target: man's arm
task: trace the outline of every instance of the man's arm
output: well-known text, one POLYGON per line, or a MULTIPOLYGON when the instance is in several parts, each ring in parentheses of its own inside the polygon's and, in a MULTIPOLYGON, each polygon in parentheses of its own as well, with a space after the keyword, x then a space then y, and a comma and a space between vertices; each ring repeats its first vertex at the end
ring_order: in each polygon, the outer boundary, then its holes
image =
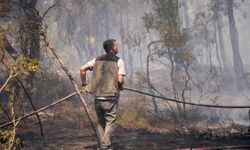
POLYGON ((124 63, 122 59, 119 59, 118 62, 118 69, 119 67, 118 72, 118 85, 120 90, 123 90, 124 78, 126 74, 125 72, 125 68, 124 63))
POLYGON ((123 90, 124 79, 124 75, 122 75, 118 74, 118 86, 120 90, 123 90))
POLYGON ((86 86, 87 85, 86 80, 86 72, 89 70, 93 70, 94 65, 95 63, 95 59, 91 60, 84 65, 80 68, 80 76, 82 84, 82 86, 86 86))
POLYGON ((82 86, 86 86, 87 85, 86 80, 86 71, 91 70, 93 69, 87 64, 83 65, 80 69, 80 74, 82 85, 82 86))

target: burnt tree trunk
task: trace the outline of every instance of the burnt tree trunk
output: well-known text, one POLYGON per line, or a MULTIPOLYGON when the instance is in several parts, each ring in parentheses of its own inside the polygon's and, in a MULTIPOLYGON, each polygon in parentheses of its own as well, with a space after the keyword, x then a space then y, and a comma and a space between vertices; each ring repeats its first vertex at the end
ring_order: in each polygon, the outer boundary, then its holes
POLYGON ((189 28, 190 26, 190 20, 189 22, 190 18, 189 20, 188 10, 187 1, 183 1, 183 11, 184 15, 183 13, 184 17, 184 28, 189 28))
POLYGON ((235 22, 234 13, 233 4, 233 0, 227 0, 227 9, 228 17, 230 32, 230 37, 233 53, 233 65, 234 69, 235 77, 237 88, 239 90, 241 90, 247 87, 247 81, 245 76, 243 67, 242 62, 241 55, 240 57, 239 44, 238 33, 235 22))
POLYGON ((24 53, 28 58, 35 59, 39 60, 40 50, 40 34, 41 16, 40 18, 39 13, 36 9, 37 0, 20 0, 20 3, 24 13, 24 16, 21 23, 22 23, 22 31, 24 31, 23 36, 24 38, 22 42, 22 49, 24 53))
MULTIPOLYGON (((20 44, 22 53, 26 58, 33 59, 38 61, 40 56, 40 32, 42 19, 39 15, 39 13, 37 9, 36 10, 37 0, 19 0, 23 13, 23 15, 20 21, 21 27, 19 32, 21 36, 20 44)), ((26 86, 26 89, 24 89, 24 95, 28 96, 28 98, 31 104, 33 109, 36 110, 34 103, 33 101, 32 103, 31 97, 34 97, 36 88, 35 89, 35 84, 33 80, 35 76, 35 73, 30 73, 25 77, 24 82, 24 84, 22 84, 23 88, 26 86), (28 94, 27 90, 28 91, 30 92, 28 94)), ((39 119, 39 124, 41 124, 41 122, 38 113, 37 116, 39 119)), ((43 132, 41 127, 41 135, 43 135, 43 132)))
POLYGON ((110 38, 110 34, 109 25, 111 21, 109 21, 109 9, 107 1, 103 0, 102 4, 103 2, 103 11, 104 15, 103 13, 104 21, 104 27, 106 35, 106 38, 109 39, 110 38))

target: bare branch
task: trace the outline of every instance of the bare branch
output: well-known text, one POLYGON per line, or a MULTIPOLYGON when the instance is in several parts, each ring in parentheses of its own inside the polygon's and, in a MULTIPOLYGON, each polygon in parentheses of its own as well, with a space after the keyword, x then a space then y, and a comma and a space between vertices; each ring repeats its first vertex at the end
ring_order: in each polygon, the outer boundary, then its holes
POLYGON ((59 0, 57 0, 54 4, 49 7, 48 8, 43 14, 42 17, 44 17, 48 14, 51 9, 57 6, 58 6, 59 0))
MULTIPOLYGON (((16 75, 15 78, 20 84, 24 91, 24 92, 28 99, 30 103, 33 110, 36 111, 36 109, 33 102, 32 101, 31 97, 28 92, 23 83, 16 75)), ((40 128, 40 132, 42 136, 44 135, 43 130, 43 128, 39 114, 37 112, 36 116, 38 120, 40 128)), ((2 62, 5 67, 9 70, 11 69, 3 62, 2 62)), ((6 115, 8 116, 7 112, 6 115)), ((14 59, 13 56, 12 58, 14 59)), ((10 118, 9 116, 8 118, 10 118)))
MULTIPOLYGON (((76 95, 77 93, 75 92, 73 93, 72 93, 68 95, 67 96, 60 99, 52 103, 41 108, 26 115, 17 119, 11 121, 2 125, 0 125, 0 128, 2 128, 10 125, 17 121, 20 121, 36 114, 38 114, 38 113, 43 111, 56 105, 76 95)), ((83 90, 79 91, 82 92, 82 91, 83 90)))
POLYGON ((14 74, 14 70, 13 72, 12 70, 9 76, 5 82, 0 89, 0 94, 5 87, 6 87, 9 82, 11 78, 15 77, 17 74, 18 73, 14 74))

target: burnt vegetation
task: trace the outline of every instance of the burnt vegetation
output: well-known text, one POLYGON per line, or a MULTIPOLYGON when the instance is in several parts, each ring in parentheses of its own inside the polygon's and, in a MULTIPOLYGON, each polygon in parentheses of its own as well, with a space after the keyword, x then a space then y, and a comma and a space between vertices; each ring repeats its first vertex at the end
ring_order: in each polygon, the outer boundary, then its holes
POLYGON ((229 106, 250 106, 249 83, 250 79, 249 56, 247 41, 250 37, 248 26, 250 22, 248 18, 250 5, 249 1, 217 0, 202 1, 182 0, 49 0, 40 1, 35 0, 0 0, 0 126, 0 149, 96 149, 99 141, 95 129, 96 117, 93 108, 93 97, 80 89, 79 68, 89 60, 103 53, 102 42, 109 38, 116 38, 119 46, 119 57, 124 60, 127 74, 125 86, 148 93, 148 95, 136 93, 126 90, 122 91, 119 103, 118 127, 114 137, 114 149, 170 149, 204 147, 208 147, 216 149, 233 148, 248 149, 250 140, 250 108, 234 108, 226 109, 222 108, 202 107, 186 104, 190 103, 229 106), (176 101, 163 100, 158 97, 163 97, 176 100, 176 101), (28 117, 22 118, 30 113, 34 113, 28 117), (62 99, 56 104, 52 103, 62 99))

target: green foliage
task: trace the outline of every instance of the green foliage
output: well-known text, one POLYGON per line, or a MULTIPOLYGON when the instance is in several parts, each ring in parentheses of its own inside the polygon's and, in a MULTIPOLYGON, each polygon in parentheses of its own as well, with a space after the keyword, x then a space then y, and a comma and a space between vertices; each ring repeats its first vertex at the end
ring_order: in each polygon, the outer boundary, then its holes
POLYGON ((4 130, 0 130, 0 139, 1 149, 8 149, 8 142, 12 136, 12 135, 11 131, 4 130))
POLYGON ((187 50, 186 49, 186 44, 188 40, 188 35, 189 35, 187 30, 181 28, 181 26, 179 18, 179 1, 177 0, 156 0, 152 3, 154 3, 154 9, 153 13, 146 14, 143 18, 146 27, 148 31, 153 30, 157 31, 160 35, 161 40, 164 47, 165 48, 157 49, 157 53, 159 57, 166 56, 165 54, 167 54, 168 58, 174 57, 173 58, 173 60, 177 62, 181 62, 184 64, 191 64, 193 60, 193 56, 191 52, 187 50))
POLYGON ((35 72, 39 71, 41 67, 40 66, 37 60, 35 59, 30 59, 25 57, 21 55, 22 56, 19 56, 15 63, 11 63, 10 65, 12 70, 14 70, 16 73, 21 74, 27 75, 31 72, 35 72))
POLYGON ((152 3, 154 3, 154 12, 152 13, 146 14, 143 18, 145 25, 147 29, 154 29, 158 30, 161 29, 165 29, 168 27, 174 27, 174 28, 179 26, 178 11, 179 6, 178 5, 178 0, 156 0, 152 3))
MULTIPOLYGON (((0 143, 1 147, 0 148, 5 150, 6 149, 17 149, 17 146, 20 145, 20 139, 18 138, 16 138, 16 132, 15 127, 12 127, 12 128, 5 130, 0 130, 0 143)), ((10 93, 8 101, 8 107, 10 108, 12 117, 15 118, 14 108, 13 103, 14 105, 14 89, 13 87, 11 91, 10 89, 10 93)))
MULTIPOLYGON (((153 8, 153 13, 147 14, 143 17, 145 24, 145 26, 149 32, 149 30, 155 31, 152 33, 158 33, 160 39, 156 41, 152 41, 149 46, 152 55, 157 55, 158 58, 165 58, 170 62, 167 62, 171 68, 167 71, 170 77, 170 82, 172 85, 172 92, 171 92, 176 99, 184 101, 186 100, 187 96, 185 93, 190 89, 189 85, 190 81, 189 69, 193 62, 194 56, 188 44, 189 33, 187 29, 183 29, 180 21, 179 14, 179 0, 154 0, 153 3, 154 7, 153 8)), ((182 106, 178 105, 178 115, 185 111, 185 105, 182 106)))
POLYGON ((150 28, 151 30, 154 26, 154 18, 152 13, 147 14, 146 12, 145 16, 142 17, 142 18, 144 22, 145 28, 146 26, 146 28, 148 32, 150 28))
POLYGON ((164 45, 168 48, 179 47, 184 47, 188 39, 188 33, 184 30, 181 29, 179 17, 179 4, 178 0, 155 0, 154 3, 154 12, 152 13, 146 14, 143 18, 146 27, 148 31, 150 30, 154 30, 158 32, 159 33, 164 45))
POLYGON ((13 130, 0 130, 0 149, 6 150, 7 149, 17 149, 17 146, 21 144, 19 143, 21 143, 19 138, 15 139, 13 146, 14 147, 10 147, 10 142, 12 139, 15 133, 14 134, 13 130))
MULTIPOLYGON (((12 128, 0 130, 0 149, 17 149, 17 146, 20 145, 20 139, 18 138, 16 138, 16 126, 18 123, 19 122, 15 122, 14 126, 12 128)), ((14 108, 14 102, 16 94, 16 90, 15 92, 16 87, 14 86, 10 83, 10 84, 9 88, 6 88, 5 91, 8 92, 8 107, 10 111, 10 116, 12 119, 16 118, 16 114, 14 108)), ((0 113, 2 113, 2 109, 1 111, 0 113)))

